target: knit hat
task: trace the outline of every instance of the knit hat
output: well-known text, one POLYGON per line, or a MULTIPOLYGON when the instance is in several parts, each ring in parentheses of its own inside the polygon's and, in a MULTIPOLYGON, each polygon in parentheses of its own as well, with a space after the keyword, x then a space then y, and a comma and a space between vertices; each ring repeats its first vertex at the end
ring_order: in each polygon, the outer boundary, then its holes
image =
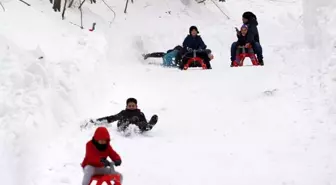
POLYGON ((196 26, 192 26, 189 28, 189 32, 191 35, 192 30, 196 30, 197 32, 198 33, 199 33, 198 28, 196 26))
POLYGON ((241 29, 246 28, 244 29, 248 29, 248 26, 244 24, 241 26, 241 29))

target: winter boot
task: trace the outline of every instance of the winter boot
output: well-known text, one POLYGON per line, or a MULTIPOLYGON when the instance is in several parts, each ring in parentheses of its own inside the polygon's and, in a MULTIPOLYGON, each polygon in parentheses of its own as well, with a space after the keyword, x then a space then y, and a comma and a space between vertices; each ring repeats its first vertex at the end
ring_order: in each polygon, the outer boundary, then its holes
POLYGON ((153 115, 148 123, 149 125, 153 126, 157 123, 158 119, 158 116, 157 115, 153 115))
POLYGON ((258 59, 258 61, 259 65, 264 66, 264 62, 263 59, 258 59))
POLYGON ((144 59, 145 61, 148 57, 149 59, 150 54, 143 54, 144 59))
POLYGON ((158 117, 157 115, 153 115, 148 123, 146 122, 140 122, 137 124, 139 128, 142 131, 140 132, 145 132, 151 130, 157 122, 158 121, 158 117))

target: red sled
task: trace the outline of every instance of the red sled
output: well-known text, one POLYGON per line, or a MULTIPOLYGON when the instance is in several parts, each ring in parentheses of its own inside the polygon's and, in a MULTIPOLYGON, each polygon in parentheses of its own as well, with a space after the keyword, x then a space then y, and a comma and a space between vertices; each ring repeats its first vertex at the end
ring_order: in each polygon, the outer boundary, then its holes
POLYGON ((118 174, 114 175, 96 175, 92 177, 90 182, 89 185, 93 182, 91 181, 97 181, 96 185, 102 185, 104 182, 108 184, 108 185, 112 185, 111 181, 112 183, 113 181, 113 185, 121 185, 121 180, 120 175, 116 175, 118 174))
POLYGON ((183 66, 183 69, 186 70, 192 65, 193 66, 199 66, 199 64, 202 68, 203 69, 207 69, 207 68, 206 64, 205 64, 203 59, 199 57, 197 57, 196 53, 201 50, 193 50, 193 57, 188 59, 187 63, 183 66))
POLYGON ((247 48, 243 46, 238 46, 236 54, 236 59, 233 63, 232 61, 231 67, 239 67, 244 65, 244 59, 247 57, 249 57, 251 61, 253 66, 257 66, 260 65, 254 52, 252 48, 251 47, 247 48))
POLYGON ((201 65, 202 69, 207 69, 207 67, 203 60, 204 59, 202 59, 199 57, 194 57, 189 59, 188 58, 187 64, 185 64, 183 69, 186 70, 188 69, 191 64, 194 64, 196 66, 197 64, 201 65))

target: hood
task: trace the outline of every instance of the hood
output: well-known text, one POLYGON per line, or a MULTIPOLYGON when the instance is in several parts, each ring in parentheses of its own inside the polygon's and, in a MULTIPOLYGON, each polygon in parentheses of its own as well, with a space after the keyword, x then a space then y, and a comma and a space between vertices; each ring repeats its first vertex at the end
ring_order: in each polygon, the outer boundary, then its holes
POLYGON ((97 141, 100 140, 106 140, 110 141, 110 136, 108 130, 104 127, 98 127, 95 132, 93 138, 95 138, 93 139, 97 141))
POLYGON ((254 19, 250 19, 248 22, 249 25, 253 25, 257 26, 258 25, 258 21, 257 20, 253 18, 254 19))

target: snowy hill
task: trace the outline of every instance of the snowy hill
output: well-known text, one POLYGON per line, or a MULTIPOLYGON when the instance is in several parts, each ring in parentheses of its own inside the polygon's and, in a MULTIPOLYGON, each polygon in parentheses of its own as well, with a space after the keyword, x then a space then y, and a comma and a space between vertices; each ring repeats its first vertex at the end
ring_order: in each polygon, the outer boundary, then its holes
MULTIPOLYGON (((86 142, 93 136, 94 128, 80 131, 79 125, 84 119, 100 117, 116 113, 125 107, 125 100, 129 97, 136 97, 147 118, 154 114, 159 114, 159 122, 155 128, 144 136, 125 138, 116 131, 116 125, 109 125, 113 145, 123 159, 123 165, 117 169, 125 175, 124 184, 166 185, 170 184, 263 185, 336 185, 336 135, 336 25, 336 13, 335 2, 328 0, 315 2, 250 0, 230 1, 217 4, 231 19, 226 18, 211 0, 201 4, 185 0, 136 0, 128 6, 127 14, 123 14, 125 2, 120 0, 110 1, 98 1, 96 5, 86 2, 83 6, 83 29, 79 29, 80 15, 77 2, 65 14, 65 20, 61 20, 61 13, 53 11, 48 1, 29 0, 30 7, 19 1, 0 1, 6 11, 0 10, 0 80, 1 90, 0 119, 0 177, 2 184, 49 185, 67 184, 72 185, 81 183, 82 171, 79 165, 83 158, 86 142), (213 69, 209 71, 196 70, 182 71, 149 65, 140 58, 143 52, 165 51, 181 43, 192 25, 197 25, 205 42, 214 51, 213 69), (240 26, 242 12, 252 10, 258 17, 261 41, 264 51, 265 67, 229 68, 229 49, 232 42, 236 40, 234 28, 240 26), (88 31, 93 23, 97 24, 95 32, 88 31)), ((161 60, 149 60, 156 63, 161 60)))

